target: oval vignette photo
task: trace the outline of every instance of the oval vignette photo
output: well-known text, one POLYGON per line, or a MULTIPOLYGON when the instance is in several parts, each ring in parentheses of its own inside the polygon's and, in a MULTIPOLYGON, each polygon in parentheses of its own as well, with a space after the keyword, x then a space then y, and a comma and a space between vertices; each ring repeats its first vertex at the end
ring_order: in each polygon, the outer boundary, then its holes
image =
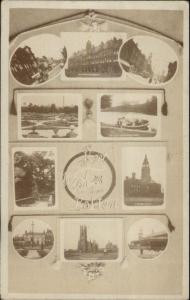
POLYGON ((62 43, 61 39, 57 36, 52 34, 41 34, 29 38, 23 41, 17 48, 13 54, 10 60, 10 70, 15 80, 21 84, 28 86, 38 86, 54 78, 59 74, 60 74, 65 64, 67 57, 67 53, 66 49, 62 43))

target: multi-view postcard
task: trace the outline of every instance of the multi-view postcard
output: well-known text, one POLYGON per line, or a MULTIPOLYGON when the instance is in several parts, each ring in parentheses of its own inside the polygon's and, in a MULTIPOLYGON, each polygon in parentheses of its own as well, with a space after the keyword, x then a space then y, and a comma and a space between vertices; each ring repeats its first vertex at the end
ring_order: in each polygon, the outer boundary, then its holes
POLYGON ((73 140, 81 138, 82 108, 82 95, 75 93, 49 93, 44 91, 43 93, 33 92, 27 93, 17 93, 16 100, 17 100, 18 116, 18 138, 28 140, 58 140, 65 139, 73 140))
POLYGON ((123 236, 122 224, 122 220, 117 218, 113 219, 107 218, 90 218, 92 219, 84 218, 78 218, 72 219, 62 219, 60 224, 61 256, 61 260, 66 261, 80 262, 81 261, 106 261, 117 262, 122 259, 123 236))
POLYGON ((14 193, 15 207, 22 209, 34 209, 41 210, 51 208, 55 208, 57 204, 56 197, 56 185, 57 157, 55 148, 43 147, 22 147, 18 148, 13 148, 12 153, 13 166, 14 182, 14 193))
POLYGON ((99 94, 98 97, 97 119, 98 135, 99 138, 110 139, 140 139, 144 140, 151 139, 159 139, 161 132, 161 104, 164 96, 162 91, 146 90, 127 90, 123 92, 111 92, 99 94))
POLYGON ((163 146, 155 147, 157 146, 151 146, 143 147, 145 146, 135 147, 122 147, 122 167, 123 203, 123 207, 128 209, 143 208, 162 208, 165 206, 166 192, 166 148, 163 146))
POLYGON ((64 68, 64 72, 61 73, 62 80, 69 79, 85 79, 83 80, 92 79, 114 79, 118 78, 121 79, 123 71, 119 63, 118 58, 119 51, 123 42, 127 40, 127 33, 123 32, 93 32, 93 34, 90 32, 61 32, 61 38, 66 48, 67 54, 67 60, 64 68))

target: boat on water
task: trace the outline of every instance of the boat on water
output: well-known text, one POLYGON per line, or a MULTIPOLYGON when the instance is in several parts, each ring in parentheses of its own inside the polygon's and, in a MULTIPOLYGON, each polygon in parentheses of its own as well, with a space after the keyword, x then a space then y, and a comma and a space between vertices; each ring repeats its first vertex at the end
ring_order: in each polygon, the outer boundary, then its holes
POLYGON ((117 120, 116 124, 110 125, 112 124, 109 124, 101 123, 101 132, 102 136, 113 137, 131 136, 134 137, 134 136, 139 137, 154 137, 157 133, 156 129, 152 128, 150 128, 149 123, 149 121, 144 119, 137 119, 131 120, 125 117, 122 117, 117 120))
POLYGON ((136 130, 149 130, 149 121, 144 119, 137 119, 131 120, 125 117, 121 117, 120 119, 119 117, 115 126, 121 128, 136 130))

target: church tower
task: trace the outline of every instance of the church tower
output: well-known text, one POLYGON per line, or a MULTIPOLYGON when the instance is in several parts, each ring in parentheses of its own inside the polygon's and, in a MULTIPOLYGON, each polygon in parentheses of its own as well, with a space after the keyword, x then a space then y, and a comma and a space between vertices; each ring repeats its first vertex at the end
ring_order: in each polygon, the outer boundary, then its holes
POLYGON ((141 172, 141 178, 142 182, 146 183, 150 183, 151 182, 150 169, 148 159, 146 154, 142 165, 141 172))
POLYGON ((78 250, 81 252, 86 252, 87 250, 88 243, 87 240, 87 227, 85 225, 81 225, 83 226, 80 226, 80 235, 78 243, 78 250))

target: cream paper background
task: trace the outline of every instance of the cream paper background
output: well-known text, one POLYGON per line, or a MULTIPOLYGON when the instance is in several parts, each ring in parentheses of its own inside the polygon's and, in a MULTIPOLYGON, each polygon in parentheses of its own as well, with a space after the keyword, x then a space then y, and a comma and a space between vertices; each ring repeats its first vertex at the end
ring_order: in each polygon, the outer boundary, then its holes
MULTIPOLYGON (((167 188, 166 208, 164 211, 171 219, 176 229, 169 236, 169 243, 165 252, 158 258, 149 261, 136 259, 126 246, 126 253, 128 260, 128 268, 122 269, 120 264, 107 263, 103 276, 90 283, 86 279, 76 265, 69 263, 64 263, 59 271, 55 271, 50 265, 59 249, 59 222, 55 217, 45 216, 40 219, 46 222, 54 229, 55 238, 58 242, 51 253, 45 258, 37 262, 25 260, 18 256, 12 245, 12 234, 8 232, 8 261, 7 268, 8 272, 7 281, 8 293, 13 294, 19 298, 26 297, 30 299, 34 296, 41 298, 38 294, 54 295, 53 299, 61 293, 64 297, 86 297, 90 295, 96 297, 106 296, 113 297, 130 295, 137 298, 143 297, 152 299, 154 294, 162 299, 163 295, 167 299, 171 295, 179 299, 184 292, 183 277, 184 254, 183 245, 184 232, 183 213, 183 133, 183 105, 185 100, 183 96, 183 50, 174 42, 167 40, 168 44, 176 51, 179 61, 179 66, 177 74, 171 82, 164 86, 168 108, 168 116, 162 116, 162 127, 161 142, 127 142, 123 144, 131 146, 166 145, 168 154, 167 165, 167 178, 166 182, 167 188)), ((165 4, 158 10, 150 11, 137 2, 138 8, 134 7, 129 11, 121 9, 116 8, 107 10, 104 3, 103 8, 99 7, 100 11, 109 13, 119 17, 128 18, 141 24, 148 25, 183 41, 183 10, 185 6, 176 11, 178 2, 173 10, 166 10, 165 4)), ((28 28, 34 25, 34 20, 38 21, 55 19, 65 14, 64 10, 57 9, 47 10, 44 3, 38 4, 45 7, 40 10, 38 9, 22 8, 24 2, 19 1, 20 9, 11 8, 10 13, 10 35, 21 29, 26 29, 26 22, 28 28)), ((39 89, 48 88, 97 88, 144 88, 141 84, 127 77, 126 81, 117 82, 100 80, 86 83, 81 81, 74 82, 70 81, 64 82, 57 78, 43 85, 39 89)), ((66 198, 61 184, 61 175, 65 161, 64 151, 75 152, 82 146, 79 142, 74 144, 56 143, 59 165, 57 180, 58 181, 59 211, 68 212, 63 203, 66 198)), ((63 31, 77 31, 78 26, 74 23, 57 25, 35 31, 19 36, 10 47, 10 55, 23 39, 43 32, 53 33, 58 35, 63 31)), ((56 146, 54 143, 34 143, 17 142, 17 117, 9 114, 9 154, 12 147, 56 146)), ((8 202, 8 216, 14 213, 13 203, 13 187, 11 163, 9 159, 9 176, 8 183, 9 197, 3 200, 8 202)), ((117 152, 123 142, 114 142, 112 148, 108 149, 112 154, 118 174, 117 180, 121 186, 120 158, 117 152)), ((108 31, 126 31, 129 37, 139 33, 142 31, 111 23, 108 31)), ((2 101, 8 100, 10 109, 13 98, 13 92, 15 88, 20 88, 9 72, 9 98, 2 101)), ((130 216, 125 218, 125 235, 130 225, 141 217, 130 216)), ((109 143, 95 143, 95 149, 109 148, 109 143)), ((13 222, 13 227, 24 219, 26 217, 14 217, 13 222)), ((120 199, 119 184, 112 193, 120 199)), ((156 217, 165 224, 167 223, 165 217, 156 217)), ((88 5, 82 3, 81 8, 86 9, 88 5)), ((122 7, 127 9, 127 3, 121 3, 122 7)), ((90 2, 89 7, 99 6, 90 2)), ((156 7, 155 3, 151 3, 150 8, 156 7)), ((93 90, 86 92, 93 95, 93 90)), ((71 8, 67 14, 72 14, 71 8)), ((121 208, 116 213, 121 212, 121 208)), ((64 3, 61 3, 63 9, 64 3)))

